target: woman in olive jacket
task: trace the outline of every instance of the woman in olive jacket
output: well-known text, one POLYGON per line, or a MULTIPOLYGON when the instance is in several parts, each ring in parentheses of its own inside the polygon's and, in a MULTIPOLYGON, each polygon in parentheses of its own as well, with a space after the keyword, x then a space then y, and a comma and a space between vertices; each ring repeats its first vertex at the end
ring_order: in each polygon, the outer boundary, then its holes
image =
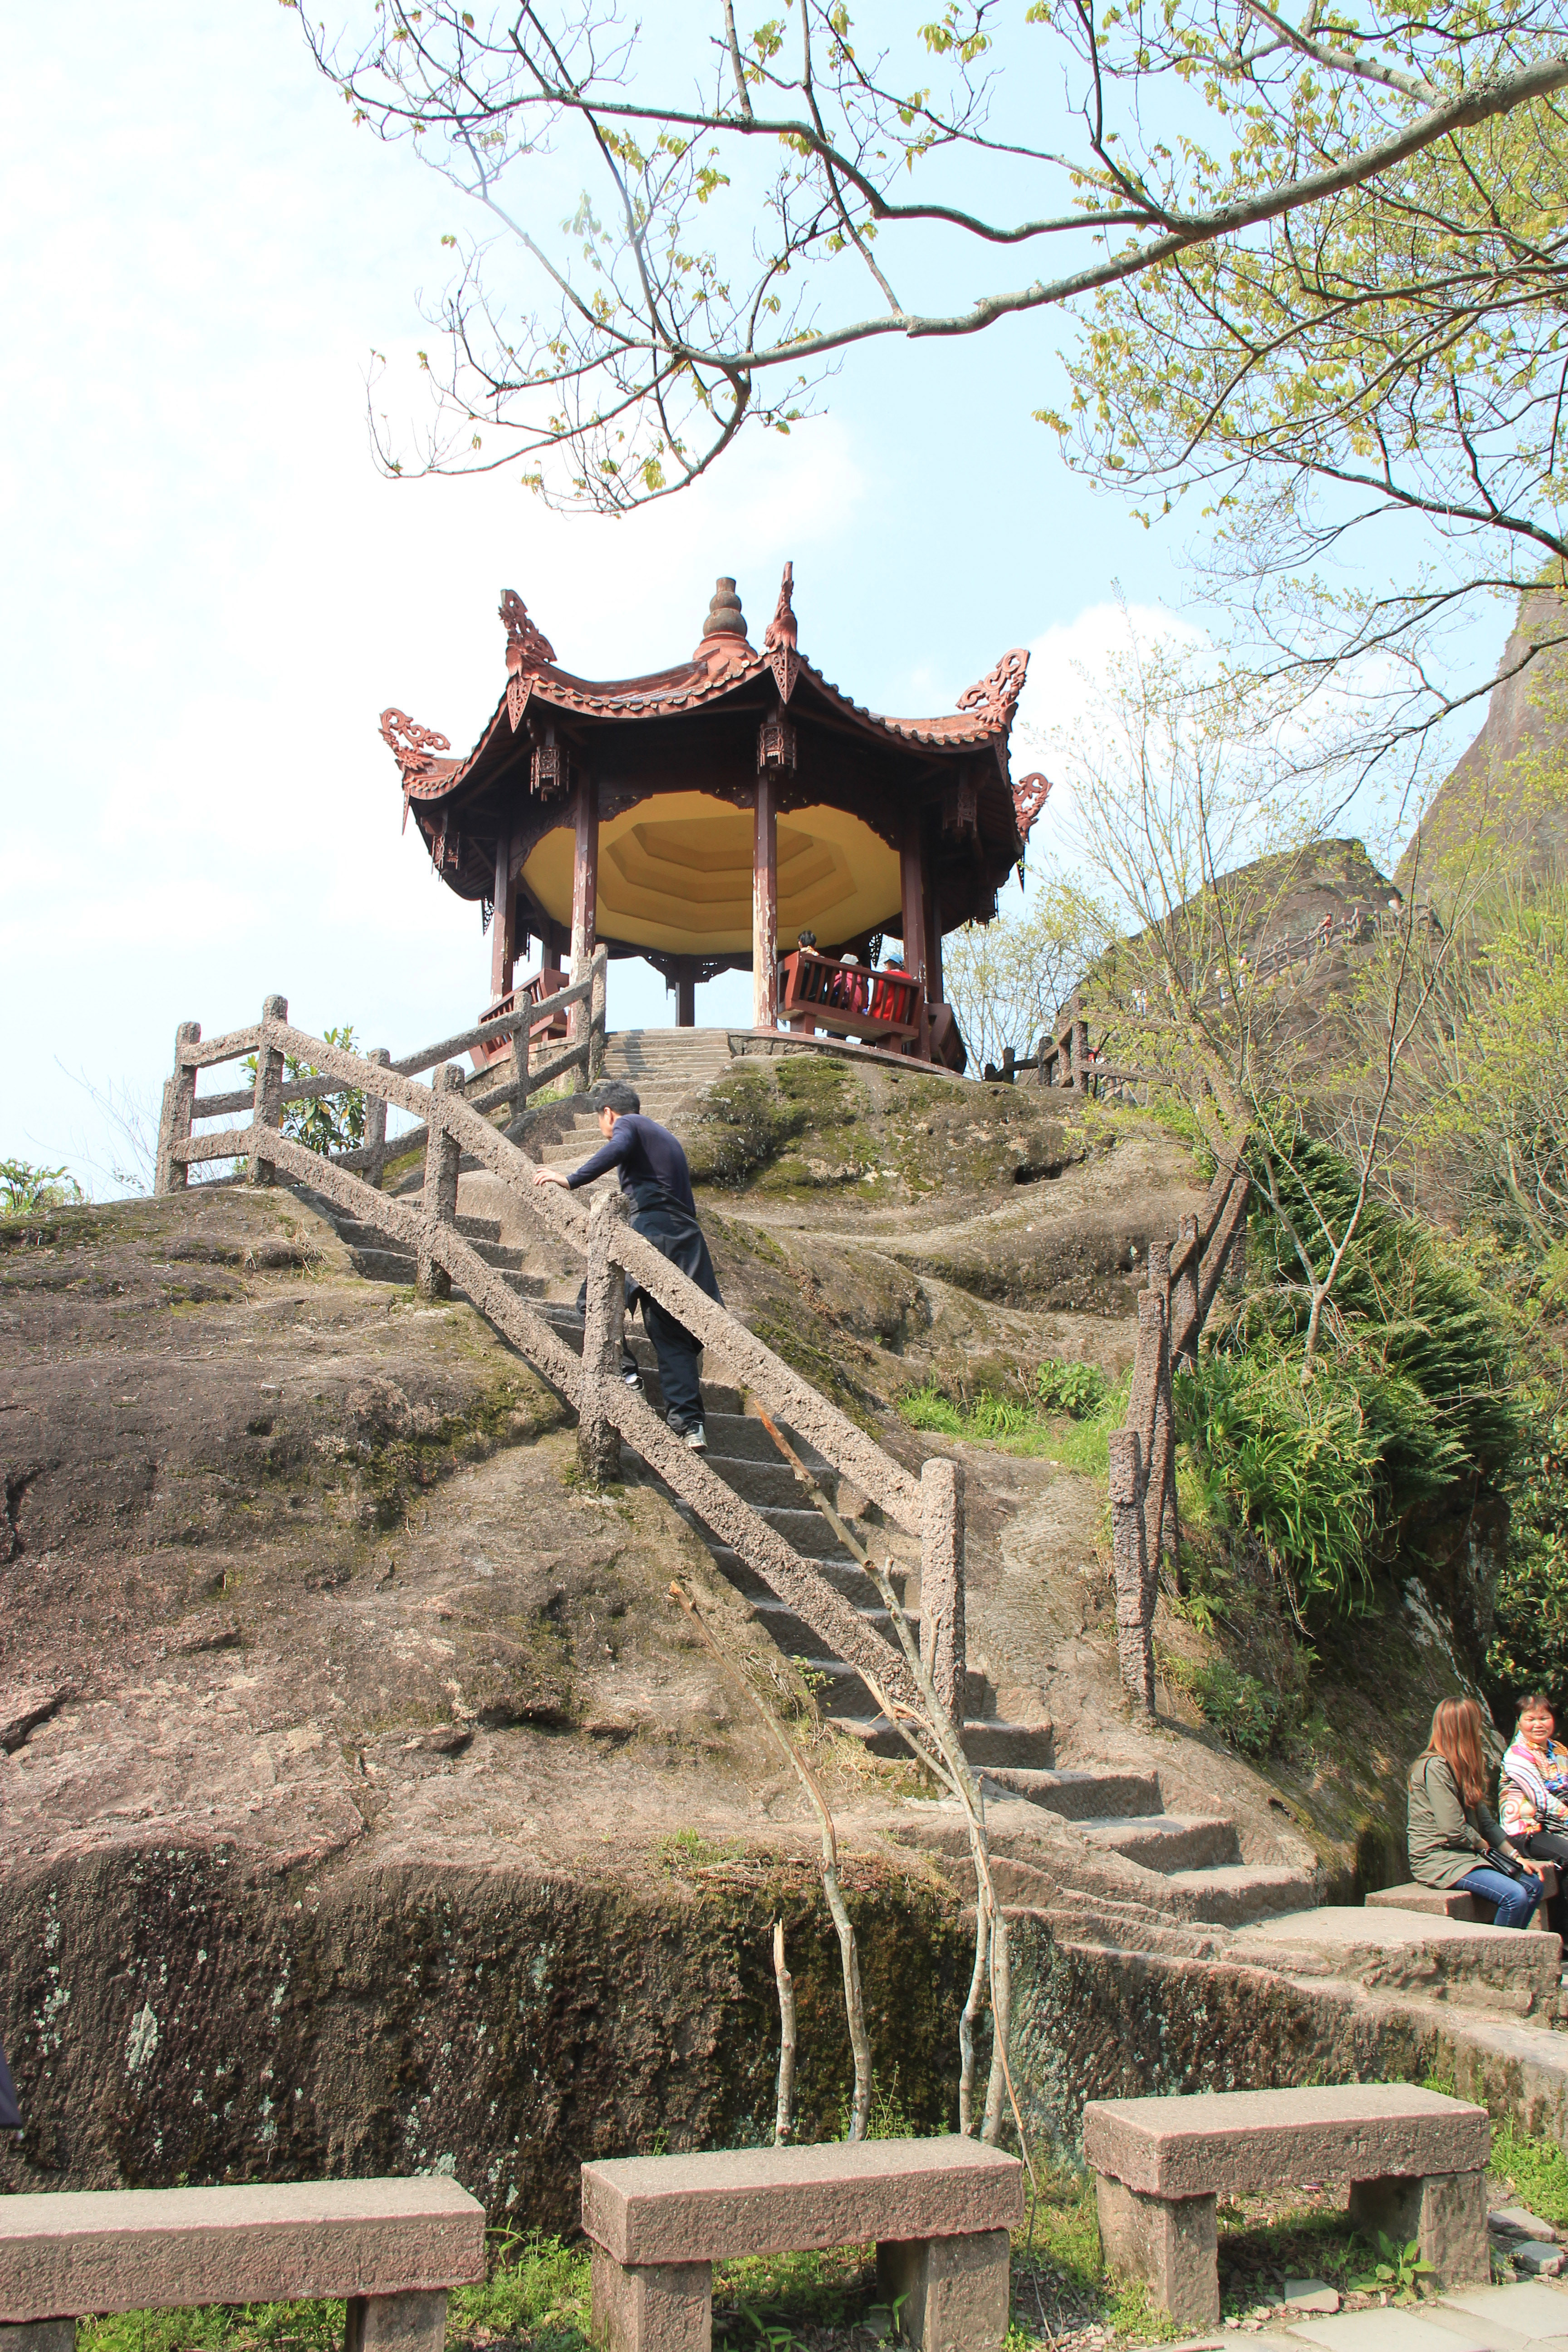
POLYGON ((1531 1874, 1521 1881, 1486 1863, 1487 1849, 1514 1853, 1485 1802, 1486 1777, 1481 1744, 1482 1718, 1478 1702, 1466 1698, 1442 1700, 1435 1711, 1427 1747, 1411 1767, 1408 1787, 1408 1853, 1413 1878, 1435 1888, 1460 1888, 1496 1906, 1495 1925, 1500 1927, 1524 1927, 1541 1899, 1538 1868, 1521 1855, 1515 1856, 1531 1874))

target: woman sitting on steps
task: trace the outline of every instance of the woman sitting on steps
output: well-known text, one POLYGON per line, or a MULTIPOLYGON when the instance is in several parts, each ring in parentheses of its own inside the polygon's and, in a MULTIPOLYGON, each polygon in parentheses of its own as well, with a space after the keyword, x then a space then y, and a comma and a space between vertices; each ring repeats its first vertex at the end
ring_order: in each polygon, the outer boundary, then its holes
POLYGON ((1482 1718, 1479 1703, 1468 1698, 1441 1700, 1435 1712, 1426 1748, 1411 1766, 1408 1786, 1408 1851, 1412 1877, 1434 1888, 1458 1888, 1496 1906, 1496 1926, 1521 1928, 1527 1925, 1542 1896, 1538 1868, 1515 1853, 1485 1803, 1486 1770, 1481 1746, 1482 1718), (1520 1880, 1488 1860, 1490 1852, 1518 1863, 1530 1874, 1520 1880))

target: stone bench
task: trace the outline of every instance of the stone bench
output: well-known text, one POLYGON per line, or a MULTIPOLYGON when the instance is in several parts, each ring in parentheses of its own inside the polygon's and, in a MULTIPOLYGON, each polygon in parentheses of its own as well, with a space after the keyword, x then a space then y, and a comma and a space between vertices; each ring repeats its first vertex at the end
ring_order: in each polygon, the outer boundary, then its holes
POLYGON ((347 2297, 347 2352, 443 2352, 448 2288, 484 2278, 484 2208, 455 2182, 442 2176, 177 2189, 18 2194, 0 2198, 0 2352, 70 2352, 78 2316, 132 2310, 347 2297))
POLYGON ((1084 2160, 1095 2174, 1101 2241, 1108 2263, 1148 2282, 1154 2302, 1186 2326, 1210 2326, 1219 2318, 1215 2198, 1305 2183, 1352 2183, 1350 2218, 1370 2236, 1381 2231, 1405 2243, 1415 2238, 1444 2285, 1490 2279, 1484 2176, 1491 2138, 1486 2109, 1404 2084, 1352 2084, 1089 2103, 1083 2112, 1084 2160))
POLYGON ((1010 2231, 1025 2219, 1024 2171, 1016 2158, 969 2138, 953 2136, 618 2159, 583 2166, 581 2219, 592 2248, 592 2339, 609 2352, 708 2352, 711 2331, 711 2264, 715 2260, 876 2242, 879 2291, 889 2305, 899 2302, 900 2335, 921 2352, 1001 2352, 1009 2324, 1010 2231))
MULTIPOLYGON (((1413 1882, 1371 1892, 1364 1897, 1366 1907, 1412 1911, 1435 1916, 1444 1916, 1463 1922, 1493 1925, 1496 1906, 1461 1887, 1436 1888, 1413 1882)), ((1552 1932, 1546 1915, 1546 1905, 1558 1890, 1556 1869, 1548 1864, 1542 1872, 1542 1899, 1524 1932, 1552 1932)))

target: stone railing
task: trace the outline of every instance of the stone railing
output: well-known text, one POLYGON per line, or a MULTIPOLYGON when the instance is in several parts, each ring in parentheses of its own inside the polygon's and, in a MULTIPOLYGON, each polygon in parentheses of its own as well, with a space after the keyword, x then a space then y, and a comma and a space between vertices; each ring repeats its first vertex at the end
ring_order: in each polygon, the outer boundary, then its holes
MULTIPOLYGON (((940 1699, 954 1721, 961 1721, 965 1664, 962 1496, 953 1463, 928 1460, 918 1480, 629 1225, 620 1194, 607 1191, 589 1208, 563 1188, 535 1184, 536 1163, 483 1115, 526 1079, 526 1022, 561 1010, 562 994, 517 1013, 518 1066, 507 1086, 469 1097, 461 1067, 447 1061, 422 1086, 409 1073, 433 1057, 362 1057, 289 1025, 284 999, 268 998, 259 1024, 204 1044, 195 1024, 181 1025, 160 1135, 158 1191, 180 1187, 194 1162, 244 1160, 252 1183, 268 1183, 279 1172, 401 1244, 416 1259, 418 1286, 427 1297, 449 1296, 454 1284, 577 1412, 584 1472, 599 1482, 616 1474, 623 1440, 865 1683, 884 1712, 922 1714, 920 1694, 901 1652, 881 1636, 822 1573, 820 1562, 798 1554, 622 1381, 619 1362, 626 1276, 630 1276, 792 1429, 921 1545, 921 1650, 940 1699), (459 1160, 466 1155, 501 1181, 519 1204, 587 1262, 586 1322, 581 1360, 531 1302, 519 1297, 456 1229, 459 1160), (339 1157, 318 1154, 280 1132, 282 1101, 361 1089, 382 1142, 339 1157), (399 1157, 423 1147, 423 1192, 403 1198, 378 1189, 389 1105, 422 1122, 390 1147, 399 1157), (255 1055, 254 1092, 202 1098, 194 1088, 199 1068, 255 1055), (192 1119, 245 1109, 246 1125, 195 1136, 192 1119), (286 1061, 319 1074, 308 1082, 284 1079, 286 1061)), ((593 1036, 532 1073, 534 1087, 565 1068, 592 1066, 593 1036)), ((459 1052, 479 1040, 468 1031, 440 1050, 459 1052)))
POLYGON ((1147 1286, 1139 1296, 1139 1328, 1131 1397, 1122 1426, 1110 1435, 1109 1475, 1120 1664, 1123 1685, 1149 1714, 1154 1711, 1152 1625, 1162 1566, 1175 1583, 1180 1575, 1172 1369, 1191 1364, 1229 1255, 1245 1223, 1251 1182, 1239 1146, 1218 1170, 1198 1217, 1182 1220, 1174 1244, 1152 1244, 1149 1249, 1147 1286))
MULTIPOLYGON (((582 1090, 602 1072, 605 1036, 607 950, 599 948, 581 981, 538 1002, 528 1001, 523 983, 512 1010, 395 1060, 384 1047, 371 1050, 363 1062, 405 1078, 448 1064, 464 1052, 493 1050, 500 1038, 510 1038, 510 1054, 458 1079, 469 1108, 481 1115, 506 1104, 516 1118, 532 1096, 574 1073, 582 1090), (580 1006, 588 1012, 587 1034, 536 1066, 531 1064, 531 1033, 580 1006)), ((345 1085, 292 1050, 263 1052, 263 1031, 287 1022, 287 999, 268 997, 260 1024, 203 1043, 200 1023, 184 1023, 176 1029, 174 1076, 164 1084, 153 1191, 163 1194, 185 1185, 190 1160, 224 1155, 187 1150, 194 1122, 250 1111, 258 1121, 275 1126, 285 1105, 317 1100, 343 1093, 345 1085), (255 1057, 254 1087, 224 1094, 198 1095, 199 1070, 255 1057), (289 1076, 286 1060, 302 1061, 313 1075, 289 1076)), ((365 1143, 333 1158, 333 1165, 365 1172, 372 1186, 380 1187, 387 1160, 425 1148, 429 1131, 424 1124, 387 1142, 387 1096, 355 1082, 366 1097, 365 1143)))
POLYGON ((1121 1066, 1107 1059, 1103 1049, 1089 1046, 1088 1021, 1074 1015, 1058 1036, 1042 1035, 1032 1056, 1020 1060, 1012 1047, 1004 1048, 1001 1068, 987 1065, 984 1074, 987 1082, 1015 1083, 1025 1076, 1039 1086, 1070 1089, 1098 1098, 1146 1106, 1152 1090, 1168 1083, 1157 1073, 1121 1066))

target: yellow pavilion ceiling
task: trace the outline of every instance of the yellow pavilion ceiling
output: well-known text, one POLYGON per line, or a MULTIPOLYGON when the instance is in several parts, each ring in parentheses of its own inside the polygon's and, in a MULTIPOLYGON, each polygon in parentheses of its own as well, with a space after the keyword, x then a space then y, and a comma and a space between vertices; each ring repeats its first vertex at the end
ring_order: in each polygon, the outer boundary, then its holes
MULTIPOLYGON (((752 813, 696 792, 658 794, 600 824, 596 929, 600 939, 668 953, 748 954, 752 947, 752 813)), ((845 811, 817 806, 792 813, 777 821, 778 940, 790 948, 802 928, 816 930, 824 947, 837 946, 897 917, 901 905, 898 855, 859 818, 845 811)), ((558 924, 571 921, 574 836, 569 819, 538 842, 522 866, 522 877, 539 904, 558 924)))

